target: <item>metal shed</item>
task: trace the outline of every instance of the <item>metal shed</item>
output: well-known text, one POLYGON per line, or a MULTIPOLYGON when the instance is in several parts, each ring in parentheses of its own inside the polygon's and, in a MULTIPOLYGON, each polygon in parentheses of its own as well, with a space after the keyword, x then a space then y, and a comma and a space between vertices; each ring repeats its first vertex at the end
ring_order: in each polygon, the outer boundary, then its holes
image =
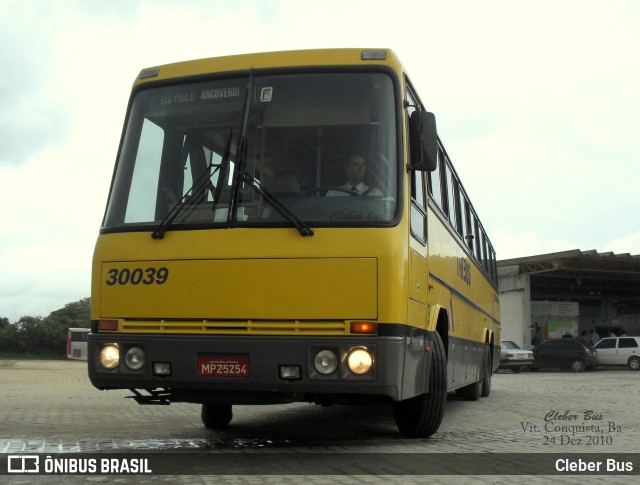
POLYGON ((502 340, 513 340, 524 348, 530 348, 535 326, 540 326, 545 337, 568 333, 578 337, 584 330, 587 334, 594 328, 602 338, 610 333, 618 334, 623 330, 630 335, 640 335, 640 255, 616 254, 609 252, 600 253, 595 250, 583 251, 576 249, 568 251, 497 261, 501 308, 502 340))

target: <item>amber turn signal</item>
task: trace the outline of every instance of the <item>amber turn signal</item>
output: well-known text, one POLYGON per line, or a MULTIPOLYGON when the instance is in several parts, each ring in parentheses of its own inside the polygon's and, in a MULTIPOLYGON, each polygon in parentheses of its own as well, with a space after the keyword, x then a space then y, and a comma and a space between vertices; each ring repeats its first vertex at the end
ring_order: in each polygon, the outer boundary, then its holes
POLYGON ((377 334, 377 324, 374 322, 351 322, 350 327, 350 333, 355 334, 377 334))
POLYGON ((118 329, 118 320, 101 320, 100 319, 98 328, 99 332, 116 332, 118 329))

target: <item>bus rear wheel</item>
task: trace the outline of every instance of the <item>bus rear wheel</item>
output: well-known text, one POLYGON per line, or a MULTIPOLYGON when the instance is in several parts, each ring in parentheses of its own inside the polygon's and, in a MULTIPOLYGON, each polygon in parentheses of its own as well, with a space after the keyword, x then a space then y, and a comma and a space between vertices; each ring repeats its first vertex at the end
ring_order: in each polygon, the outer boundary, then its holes
POLYGON ((462 388, 456 390, 456 394, 463 397, 466 400, 471 401, 475 401, 482 397, 488 397, 491 389, 491 366, 490 361, 491 361, 489 348, 486 346, 483 356, 479 371, 480 371, 479 380, 462 388))
POLYGON ((211 429, 215 429, 224 428, 228 426, 232 418, 232 404, 216 404, 202 403, 201 419, 205 427, 211 429))
POLYGON ((482 379, 479 380, 462 388, 456 390, 456 394, 462 397, 468 401, 475 401, 479 399, 481 395, 482 391, 483 383, 482 379))
POLYGON ((403 435, 411 437, 428 437, 434 434, 438 429, 442 420, 447 397, 446 356, 442 340, 436 331, 431 343, 431 366, 428 385, 428 393, 405 400, 393 403, 393 413, 398 429, 403 435))
POLYGON ((481 397, 489 397, 491 390, 492 368, 492 363, 491 352, 489 346, 486 346, 484 354, 483 364, 482 369, 483 369, 483 373, 481 397))

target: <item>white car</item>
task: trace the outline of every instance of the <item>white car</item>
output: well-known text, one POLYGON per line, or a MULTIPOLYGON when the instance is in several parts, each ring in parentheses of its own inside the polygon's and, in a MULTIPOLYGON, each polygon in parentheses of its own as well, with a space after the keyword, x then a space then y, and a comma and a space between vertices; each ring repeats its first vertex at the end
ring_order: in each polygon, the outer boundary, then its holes
POLYGON ((501 349, 500 364, 499 368, 504 369, 510 369, 515 373, 519 373, 522 369, 526 368, 532 364, 534 360, 533 351, 521 349, 518 345, 511 341, 501 341, 501 349))
POLYGON ((626 337, 610 337, 601 339, 595 346, 599 359, 599 365, 626 365, 633 370, 640 370, 640 337, 626 337))

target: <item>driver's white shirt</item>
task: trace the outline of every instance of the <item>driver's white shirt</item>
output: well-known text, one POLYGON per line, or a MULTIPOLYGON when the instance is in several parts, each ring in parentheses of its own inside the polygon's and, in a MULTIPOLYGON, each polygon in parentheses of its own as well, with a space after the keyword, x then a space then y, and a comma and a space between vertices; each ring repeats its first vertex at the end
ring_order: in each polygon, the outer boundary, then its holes
POLYGON ((327 191, 326 196, 352 196, 351 192, 353 191, 358 194, 364 194, 368 190, 367 196, 382 196, 382 192, 376 188, 372 188, 369 191, 369 186, 363 183, 361 183, 354 187, 349 184, 344 184, 338 188, 343 189, 346 191, 331 190, 327 191))

